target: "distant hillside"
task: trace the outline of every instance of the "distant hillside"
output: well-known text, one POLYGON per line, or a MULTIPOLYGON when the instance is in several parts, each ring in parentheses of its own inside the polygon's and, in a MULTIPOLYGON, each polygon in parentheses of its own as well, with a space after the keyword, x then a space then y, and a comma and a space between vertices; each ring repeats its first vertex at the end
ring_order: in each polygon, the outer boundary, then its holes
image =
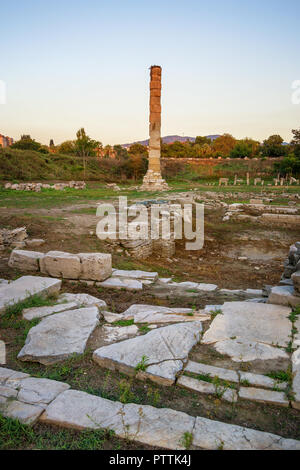
MULTIPOLYGON (((195 137, 184 136, 174 135, 168 135, 170 136, 166 136, 162 137, 162 139, 163 143, 170 144, 176 141, 182 142, 186 142, 188 141, 193 142, 195 141, 195 137)), ((147 140, 138 141, 130 143, 124 144, 121 147, 128 148, 135 143, 138 143, 148 147, 149 143, 149 139, 145 139, 147 140)), ((212 140, 212 141, 219 137, 221 135, 217 134, 215 135, 207 135, 206 137, 212 140)))

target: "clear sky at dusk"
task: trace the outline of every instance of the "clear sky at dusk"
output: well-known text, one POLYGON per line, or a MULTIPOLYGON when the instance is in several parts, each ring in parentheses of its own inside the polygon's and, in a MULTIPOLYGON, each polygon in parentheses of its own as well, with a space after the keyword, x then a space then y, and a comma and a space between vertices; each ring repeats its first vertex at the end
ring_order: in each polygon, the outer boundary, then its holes
POLYGON ((298 56, 300 48, 300 0, 188 0, 184 1, 170 0, 58 0, 0 0, 1 16, 0 39, 1 48, 0 79, 6 82, 8 103, 0 106, 0 133, 17 138, 22 134, 29 134, 38 141, 48 144, 51 137, 57 144, 67 139, 73 139, 78 128, 83 127, 90 136, 107 144, 126 143, 148 137, 148 95, 149 65, 160 64, 163 70, 162 113, 162 135, 175 134, 194 136, 228 132, 239 138, 247 136, 262 140, 272 134, 280 134, 288 142, 291 137, 291 128, 300 128, 300 105, 291 104, 292 82, 300 79, 300 65, 298 56))

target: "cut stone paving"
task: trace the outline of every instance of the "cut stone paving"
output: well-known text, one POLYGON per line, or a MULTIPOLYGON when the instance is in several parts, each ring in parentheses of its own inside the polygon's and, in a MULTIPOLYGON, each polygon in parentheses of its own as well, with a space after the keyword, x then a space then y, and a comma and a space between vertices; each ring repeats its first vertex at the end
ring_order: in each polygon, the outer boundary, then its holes
POLYGON ((212 322, 208 330, 203 337, 202 342, 206 344, 210 344, 228 340, 235 338, 237 343, 241 341, 245 344, 253 342, 284 347, 286 347, 289 341, 289 336, 291 332, 291 323, 288 317, 291 311, 288 307, 266 304, 242 302, 225 302, 222 308, 222 314, 217 315, 212 322))
POLYGON ((293 387, 294 397, 292 402, 292 406, 297 409, 300 410, 300 348, 299 348, 293 353, 292 358, 292 363, 293 383, 293 387))
POLYGON ((283 438, 277 435, 212 420, 201 417, 194 418, 182 412, 163 408, 158 409, 148 405, 125 404, 125 405, 79 391, 67 390, 59 395, 47 408, 40 418, 41 422, 79 429, 108 429, 113 430, 117 436, 154 446, 170 449, 184 449, 183 440, 185 433, 189 433, 192 438, 192 448, 207 449, 250 450, 254 449, 293 450, 300 449, 300 441, 283 438))
POLYGON ((69 293, 62 293, 58 298, 58 303, 74 302, 76 303, 78 307, 88 307, 95 306, 99 308, 99 309, 106 308, 107 306, 106 302, 93 296, 89 294, 83 293, 79 294, 69 293))
POLYGON ((61 286, 61 280, 52 278, 45 277, 31 276, 23 276, 18 279, 6 285, 0 285, 0 314, 4 312, 7 306, 15 304, 28 298, 35 294, 44 295, 53 295, 58 294, 61 286))
POLYGON ((102 282, 97 282, 97 286, 109 288, 123 289, 130 290, 142 290, 143 286, 142 282, 138 281, 138 280, 122 278, 115 277, 111 277, 106 280, 102 282))
POLYGON ((97 307, 88 307, 55 314, 42 319, 38 325, 30 329, 24 346, 18 355, 18 359, 25 361, 30 361, 39 362, 43 364, 52 364, 56 362, 64 360, 73 354, 82 354, 85 349, 87 341, 94 330, 99 323, 99 313, 97 307))
POLYGON ((151 305, 138 304, 134 304, 121 314, 124 319, 134 319, 134 323, 166 323, 188 321, 196 321, 198 315, 192 309, 188 308, 171 308, 159 306, 151 305), (191 316, 184 316, 189 314, 191 316))
POLYGON ((113 269, 112 273, 113 277, 119 277, 131 279, 144 280, 150 280, 154 282, 154 281, 158 279, 158 273, 156 272, 149 272, 138 270, 123 270, 113 269))
POLYGON ((69 303, 54 305, 52 306, 36 307, 25 309, 23 311, 23 318, 30 321, 33 319, 37 318, 41 318, 47 316, 67 310, 72 310, 70 309, 78 308, 78 304, 74 302, 69 302, 69 303))
POLYGON ((261 389, 252 387, 240 387, 239 394, 240 398, 264 403, 268 403, 283 406, 289 406, 289 402, 286 397, 285 393, 281 392, 274 391, 261 389))
POLYGON ((271 291, 268 299, 268 303, 295 307, 300 304, 300 296, 297 296, 295 290, 293 286, 283 285, 279 285, 281 286, 276 286, 271 288, 271 291))
POLYGON ((238 393, 233 389, 225 387, 227 386, 218 385, 218 389, 214 384, 206 381, 196 379, 188 376, 182 375, 177 381, 178 385, 191 390, 206 394, 216 395, 220 398, 227 401, 231 402, 236 402, 238 398, 238 393))
POLYGON ((234 339, 235 340, 229 339, 227 340, 223 340, 216 342, 213 346, 216 350, 218 352, 221 354, 230 356, 231 360, 235 362, 249 362, 258 360, 263 361, 272 360, 289 361, 289 354, 282 349, 265 344, 253 341, 252 342, 234 339))
POLYGON ((202 327, 200 322, 193 322, 189 323, 180 323, 161 328, 151 331, 145 335, 107 346, 102 347, 95 351, 92 358, 101 366, 114 370, 116 369, 131 375, 135 372, 135 367, 139 364, 143 357, 147 359, 145 370, 142 374, 155 381, 168 385, 173 384, 177 375, 182 369, 184 361, 185 363, 189 352, 194 345, 199 342, 202 327))

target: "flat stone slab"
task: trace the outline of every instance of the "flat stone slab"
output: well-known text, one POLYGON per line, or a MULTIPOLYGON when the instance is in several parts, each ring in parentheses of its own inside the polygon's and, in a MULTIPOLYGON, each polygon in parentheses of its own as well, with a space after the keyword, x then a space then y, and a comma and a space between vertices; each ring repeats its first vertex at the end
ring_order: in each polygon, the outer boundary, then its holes
POLYGON ((199 283, 197 286, 197 290, 207 292, 212 292, 218 289, 218 286, 214 284, 199 283))
POLYGON ((52 278, 35 276, 23 276, 18 279, 6 285, 0 287, 0 314, 5 312, 6 306, 13 305, 28 298, 35 294, 43 295, 44 296, 57 294, 59 292, 61 285, 61 280, 52 278))
POLYGON ((40 378, 29 377, 21 380, 18 389, 18 395, 17 397, 19 401, 24 402, 35 405, 46 406, 52 401, 61 393, 70 388, 68 384, 61 382, 48 379, 40 378))
POLYGON ((232 382, 237 383, 239 382, 239 375, 235 371, 218 367, 196 362, 189 360, 184 370, 185 372, 189 372, 197 374, 207 374, 212 377, 218 377, 223 380, 232 382))
POLYGON ((155 282, 158 278, 158 273, 156 272, 150 272, 138 270, 122 270, 114 269, 112 275, 113 273, 113 277, 118 277, 130 279, 143 280, 149 280, 155 282))
POLYGON ((239 393, 239 397, 243 399, 265 403, 269 404, 273 404, 287 407, 289 406, 289 402, 286 397, 285 393, 251 387, 240 387, 239 393))
POLYGON ((78 304, 74 302, 67 302, 69 303, 54 305, 52 306, 36 307, 25 309, 23 311, 23 318, 30 321, 31 320, 37 318, 42 318, 46 316, 47 316, 67 310, 72 310, 70 309, 78 308, 78 304))
POLYGON ((297 409, 300 410, 300 348, 299 348, 293 353, 292 358, 292 364, 293 382, 293 386, 294 398, 292 402, 292 406, 297 409))
POLYGON ((122 313, 123 319, 134 319, 134 323, 166 323, 188 321, 192 321, 196 319, 191 316, 184 316, 186 315, 194 313, 192 309, 188 308, 171 308, 152 305, 138 304, 134 304, 122 313))
POLYGON ((47 408, 41 417, 40 421, 48 423, 76 429, 97 429, 101 428, 117 430, 122 430, 122 417, 120 413, 123 407, 121 403, 112 401, 80 391, 74 390, 67 390, 59 395, 47 408))
POLYGON ((105 321, 108 323, 113 323, 118 321, 123 320, 123 316, 122 314, 118 314, 107 311, 103 311, 101 312, 103 316, 105 321))
POLYGON ((288 318, 291 308, 275 305, 245 302, 225 302, 222 308, 222 314, 216 316, 203 337, 202 342, 208 344, 231 339, 236 338, 245 342, 256 342, 284 347, 287 346, 291 332, 291 323, 288 318))
POLYGON ((88 307, 55 314, 44 318, 38 325, 30 329, 24 346, 18 355, 18 359, 25 361, 39 362, 43 364, 52 364, 63 360, 73 354, 82 354, 85 349, 87 341, 94 330, 99 323, 99 313, 97 307, 88 307))
POLYGON ((10 387, 13 387, 13 383, 22 379, 29 377, 29 374, 23 373, 24 372, 15 371, 11 369, 0 367, 0 384, 4 384, 8 382, 10 387))
POLYGON ((295 295, 297 294, 295 291, 294 287, 286 285, 279 285, 281 286, 276 286, 271 288, 271 292, 270 292, 268 300, 268 304, 274 304, 295 307, 300 304, 300 295, 295 295))
POLYGON ((123 326, 125 327, 117 326, 108 326, 104 325, 102 328, 104 335, 103 341, 108 344, 117 342, 122 341, 131 337, 133 337, 137 335, 139 331, 138 327, 135 325, 123 326))
POLYGON ((266 344, 260 343, 253 341, 249 342, 249 341, 234 340, 228 339, 230 340, 217 341, 213 346, 220 354, 229 355, 234 362, 248 362, 258 360, 262 361, 271 360, 289 360, 289 355, 283 350, 266 344))
POLYGON ((222 449, 227 450, 295 450, 300 448, 300 441, 291 439, 285 439, 280 436, 239 426, 211 420, 201 417, 197 417, 193 433, 193 445, 201 449, 212 450, 218 450, 222 449))
POLYGON ((269 377, 264 375, 251 373, 242 371, 239 371, 240 378, 240 382, 245 381, 250 385, 272 389, 276 387, 277 388, 281 390, 285 390, 286 389, 288 384, 285 382, 280 382, 273 379, 269 377))
POLYGON ((82 308, 83 307, 90 307, 95 306, 99 308, 100 309, 107 308, 107 305, 105 301, 95 297, 89 294, 83 293, 79 294, 69 293, 62 293, 58 298, 58 303, 63 303, 74 302, 76 303, 78 307, 82 308))
POLYGON ((145 364, 144 371, 139 371, 139 376, 151 379, 160 383, 168 385, 174 383, 177 373, 181 371, 191 349, 199 340, 202 327, 200 322, 192 322, 188 323, 180 323, 157 329, 151 331, 145 335, 100 348, 95 351, 93 355, 93 359, 102 366, 113 370, 117 370, 132 375, 135 373, 135 367, 144 360, 145 364))
POLYGON ((206 381, 196 379, 183 375, 177 380, 177 384, 182 387, 195 391, 206 394, 216 395, 218 390, 218 397, 227 401, 231 402, 236 402, 238 397, 237 392, 233 389, 224 387, 221 385, 219 385, 217 390, 214 384, 206 381))
POLYGON ((44 408, 40 406, 24 403, 17 400, 14 400, 10 398, 7 398, 0 401, 0 412, 4 417, 16 419, 20 421, 21 423, 29 425, 34 424, 42 413, 44 408))
POLYGON ((102 282, 97 282, 97 286, 108 288, 120 289, 131 290, 142 290, 143 288, 143 283, 137 280, 131 279, 121 278, 115 277, 111 277, 106 280, 102 282))
POLYGON ((80 429, 96 429, 103 428, 113 430, 117 436, 129 439, 150 445, 162 447, 170 449, 183 449, 182 439, 185 432, 192 432, 195 418, 181 412, 168 409, 157 409, 151 406, 131 404, 123 405, 121 403, 90 395, 84 392, 69 390, 58 396, 47 408, 41 418, 42 422, 80 429))
POLYGON ((0 340, 0 364, 2 365, 6 364, 6 346, 4 342, 5 341, 0 340))

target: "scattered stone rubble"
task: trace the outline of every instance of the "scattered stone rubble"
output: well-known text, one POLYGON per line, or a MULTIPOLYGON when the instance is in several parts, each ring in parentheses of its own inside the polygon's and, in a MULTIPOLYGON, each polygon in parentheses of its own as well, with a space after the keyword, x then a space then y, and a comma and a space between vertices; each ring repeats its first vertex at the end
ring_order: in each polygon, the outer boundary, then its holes
POLYGON ((11 230, 4 228, 0 229, 0 251, 9 248, 22 248, 27 247, 31 248, 32 247, 37 247, 46 242, 42 239, 28 239, 28 235, 25 227, 21 227, 11 230))
POLYGON ((282 206, 272 206, 263 203, 263 200, 255 200, 251 199, 249 204, 237 203, 230 204, 222 220, 225 221, 234 220, 258 222, 265 223, 291 225, 296 225, 300 224, 300 215, 298 207, 282 206))
POLYGON ((3 186, 6 189, 21 191, 32 191, 39 192, 43 189, 47 189, 62 190, 66 188, 81 189, 85 189, 87 184, 83 181, 71 181, 67 183, 56 183, 52 185, 45 183, 36 183, 32 182, 26 183, 7 183, 3 186))

